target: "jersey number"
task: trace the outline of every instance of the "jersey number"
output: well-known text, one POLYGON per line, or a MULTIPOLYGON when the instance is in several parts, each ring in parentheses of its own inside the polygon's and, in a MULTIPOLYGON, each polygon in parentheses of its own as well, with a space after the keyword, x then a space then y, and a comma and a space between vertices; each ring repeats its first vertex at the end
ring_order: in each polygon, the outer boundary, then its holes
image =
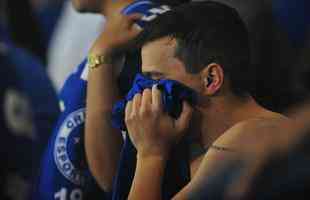
POLYGON ((56 193, 55 194, 54 196, 55 200, 81 200, 83 199, 82 195, 82 191, 79 189, 75 189, 70 192, 72 193, 68 193, 68 190, 66 188, 62 188, 61 190, 56 193))

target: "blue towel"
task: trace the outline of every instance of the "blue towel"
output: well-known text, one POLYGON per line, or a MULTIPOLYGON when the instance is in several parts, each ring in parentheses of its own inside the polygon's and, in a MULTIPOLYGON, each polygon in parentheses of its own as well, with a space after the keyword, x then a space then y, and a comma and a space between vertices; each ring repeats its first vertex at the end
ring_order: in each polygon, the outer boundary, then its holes
POLYGON ((142 93, 144 89, 151 88, 153 85, 158 84, 158 88, 162 91, 162 98, 164 107, 164 111, 168 113, 172 118, 178 118, 182 111, 182 101, 186 101, 192 105, 196 103, 196 97, 195 92, 191 89, 176 81, 172 80, 163 79, 159 80, 154 80, 142 75, 143 74, 137 74, 134 81, 132 89, 130 90, 125 99, 120 101, 116 103, 113 109, 112 117, 112 121, 113 127, 117 128, 124 131, 126 130, 126 126, 124 121, 125 113, 125 109, 127 102, 133 99, 136 94, 142 93))
MULTIPOLYGON (((132 100, 136 93, 140 93, 147 88, 151 88, 154 84, 158 84, 158 88, 162 91, 162 94, 164 109, 168 114, 174 118, 178 118, 182 110, 182 101, 186 101, 193 105, 196 103, 196 95, 194 91, 178 82, 173 80, 152 80, 140 74, 137 74, 132 88, 125 99, 117 103, 113 109, 112 118, 113 126, 122 130, 127 130, 124 121, 125 106, 128 101, 132 100)), ((180 142, 176 148, 172 152, 171 157, 168 162, 164 177, 163 188, 163 199, 170 199, 189 182, 190 174, 188 159, 188 146, 186 138, 180 142)), ((121 156, 117 174, 113 188, 113 200, 120 200, 127 199, 134 176, 136 164, 136 150, 128 136, 126 139, 121 154, 121 156)))

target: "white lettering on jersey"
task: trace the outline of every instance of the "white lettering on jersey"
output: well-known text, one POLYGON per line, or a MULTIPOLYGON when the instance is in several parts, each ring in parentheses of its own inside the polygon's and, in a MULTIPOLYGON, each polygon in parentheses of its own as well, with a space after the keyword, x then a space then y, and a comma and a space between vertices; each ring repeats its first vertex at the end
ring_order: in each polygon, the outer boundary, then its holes
POLYGON ((60 190, 56 193, 54 195, 55 200, 82 200, 83 198, 83 194, 81 189, 73 189, 70 194, 69 196, 68 193, 68 189, 66 188, 61 188, 61 190, 60 190))
POLYGON ((59 103, 59 107, 61 112, 64 112, 65 110, 65 105, 63 100, 60 100, 59 103))
MULTIPOLYGON (((85 181, 85 177, 83 173, 78 169, 76 168, 70 159, 69 155, 68 146, 67 148, 70 135, 76 128, 83 125, 85 121, 85 108, 82 108, 72 113, 65 119, 60 128, 55 141, 54 152, 54 159, 58 169, 62 174, 63 176, 73 183, 77 185, 84 185, 85 181)), ((75 141, 77 141, 76 138, 75 141)))
POLYGON ((152 14, 148 16, 143 16, 142 19, 143 21, 147 21, 148 22, 154 20, 157 16, 161 14, 166 13, 166 12, 171 10, 169 6, 165 5, 162 5, 162 6, 155 8, 150 9, 149 12, 152 14))
POLYGON ((8 89, 5 94, 4 99, 4 113, 8 128, 9 128, 12 133, 16 136, 21 137, 25 137, 29 139, 34 140, 36 137, 32 111, 29 101, 26 96, 25 96, 18 91, 14 89, 8 89))

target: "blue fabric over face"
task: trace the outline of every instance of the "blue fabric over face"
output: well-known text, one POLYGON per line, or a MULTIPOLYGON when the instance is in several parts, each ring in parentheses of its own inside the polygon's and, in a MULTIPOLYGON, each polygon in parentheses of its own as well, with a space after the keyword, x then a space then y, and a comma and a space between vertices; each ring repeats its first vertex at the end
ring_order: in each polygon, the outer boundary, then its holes
POLYGON ((191 104, 195 104, 196 98, 195 92, 191 89, 176 81, 172 80, 165 79, 159 80, 154 80, 142 75, 143 74, 137 74, 135 78, 134 83, 132 88, 127 95, 125 99, 120 101, 114 106, 112 116, 112 122, 114 127, 122 130, 126 130, 126 126, 124 121, 125 115, 125 107, 128 101, 132 100, 137 93, 142 93, 144 89, 150 88, 157 83, 159 89, 162 91, 162 99, 164 107, 164 111, 168 113, 171 117, 176 118, 181 114, 182 110, 182 101, 186 101, 191 104))
MULTIPOLYGON (((186 101, 193 105, 195 104, 197 98, 195 92, 191 89, 174 80, 152 80, 138 73, 135 78, 133 86, 124 100, 121 101, 116 104, 113 110, 112 119, 113 126, 122 130, 127 130, 124 122, 125 108, 127 102, 133 99, 134 95, 141 92, 147 88, 151 88, 154 84, 158 84, 158 88, 162 91, 162 94, 164 109, 168 114, 174 118, 178 118, 178 117, 182 111, 182 102, 186 101)), ((190 173, 188 161, 188 147, 187 140, 183 139, 173 150, 167 164, 163 181, 163 199, 170 199, 182 188, 189 182, 190 173)), ((134 176, 136 164, 136 150, 128 136, 127 136, 124 143, 119 164, 118 169, 113 188, 113 200, 120 200, 127 199, 134 176)))

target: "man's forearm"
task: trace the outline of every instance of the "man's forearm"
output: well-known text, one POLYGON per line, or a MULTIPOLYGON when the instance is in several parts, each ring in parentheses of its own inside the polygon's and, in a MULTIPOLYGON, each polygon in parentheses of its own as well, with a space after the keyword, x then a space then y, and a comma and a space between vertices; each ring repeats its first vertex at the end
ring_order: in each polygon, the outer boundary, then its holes
POLYGON ((113 70, 113 66, 110 64, 103 64, 89 70, 87 96, 87 109, 86 116, 85 139, 86 153, 89 166, 91 171, 101 188, 108 192, 111 190, 113 179, 115 175, 119 158, 120 150, 122 143, 122 138, 120 132, 113 128, 110 123, 113 104, 117 101, 119 97, 116 79, 113 70))
POLYGON ((131 200, 138 200, 142 199, 155 200, 161 200, 162 198, 162 181, 164 174, 166 163, 165 159, 155 156, 157 157, 149 157, 145 158, 137 156, 137 160, 136 171, 130 193, 128 199, 131 200))
POLYGON ((110 52, 118 48, 132 40, 140 31, 133 26, 136 20, 140 19, 142 15, 134 14, 127 16, 121 14, 112 15, 107 19, 104 30, 94 43, 92 49, 91 47, 90 55, 95 56, 103 56, 98 60, 94 58, 92 68, 89 72, 88 82, 87 99, 85 142, 87 159, 92 173, 101 187, 107 192, 110 192, 112 187, 113 179, 116 173, 122 141, 122 134, 111 126, 111 117, 113 105, 119 97, 119 91, 117 85, 117 74, 120 70, 110 64, 111 59, 109 58, 110 52))

